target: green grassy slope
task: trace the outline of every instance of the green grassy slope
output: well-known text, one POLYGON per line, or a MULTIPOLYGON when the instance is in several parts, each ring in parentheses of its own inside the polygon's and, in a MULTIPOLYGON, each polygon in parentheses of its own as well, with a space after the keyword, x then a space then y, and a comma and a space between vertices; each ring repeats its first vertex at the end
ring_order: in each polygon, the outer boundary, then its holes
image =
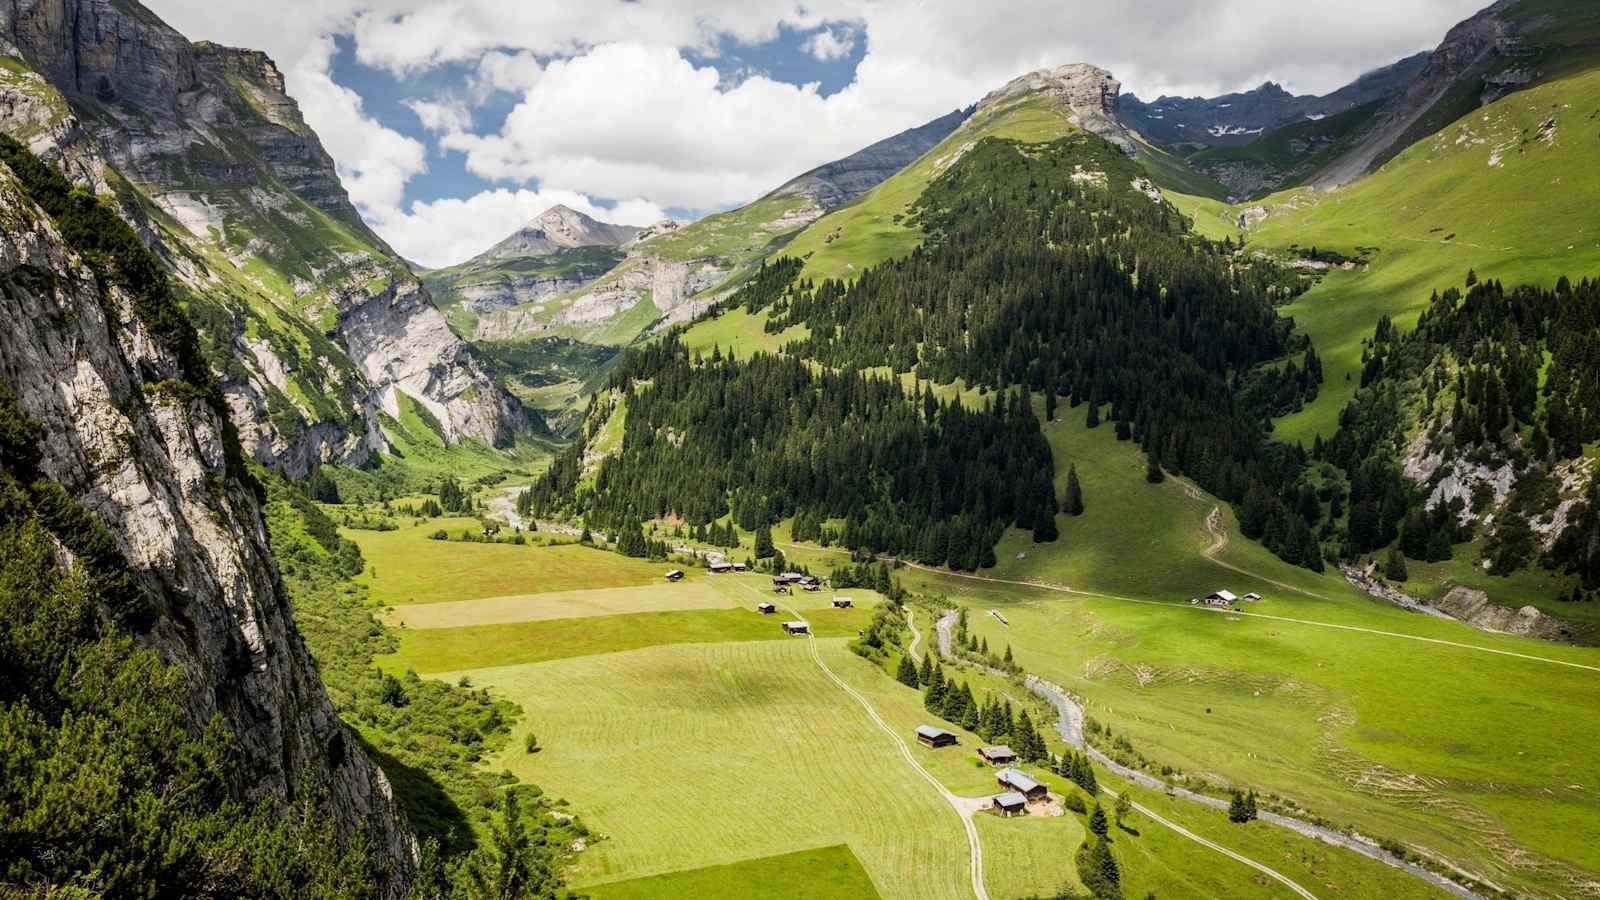
POLYGON ((1270 216, 1248 234, 1252 246, 1277 251, 1293 246, 1337 249, 1354 257, 1357 247, 1376 247, 1370 269, 1330 273, 1323 282, 1284 310, 1312 337, 1323 360, 1328 379, 1318 400, 1277 423, 1281 439, 1309 443, 1315 434, 1329 435, 1336 429, 1338 412, 1354 393, 1363 340, 1369 337, 1378 317, 1387 313, 1404 327, 1413 322, 1433 290, 1462 285, 1469 268, 1509 284, 1528 282, 1550 285, 1562 275, 1581 276, 1600 272, 1600 227, 1593 212, 1600 197, 1600 167, 1594 166, 1594 135, 1600 123, 1600 69, 1512 95, 1474 113, 1412 147, 1366 179, 1330 193, 1298 190, 1272 196, 1262 203, 1270 216))

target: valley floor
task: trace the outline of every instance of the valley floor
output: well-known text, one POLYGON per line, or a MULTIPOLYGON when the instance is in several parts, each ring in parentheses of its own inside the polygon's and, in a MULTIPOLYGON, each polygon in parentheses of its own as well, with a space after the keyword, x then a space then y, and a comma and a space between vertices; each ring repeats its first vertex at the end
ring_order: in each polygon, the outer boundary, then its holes
MULTIPOLYGON (((764 576, 712 576, 696 568, 677 585, 660 579, 666 568, 586 547, 429 541, 435 529, 460 530, 461 520, 433 520, 387 532, 349 531, 372 563, 364 577, 402 631, 401 651, 382 665, 492 689, 526 711, 507 750, 491 762, 566 800, 600 837, 582 851, 571 882, 597 896, 761 896, 778 868, 815 877, 819 896, 964 897, 974 895, 963 819, 941 793, 981 799, 997 792, 992 772, 971 756, 980 739, 926 713, 919 694, 846 648, 882 598, 853 588, 854 610, 832 610, 828 594, 775 597, 794 611, 763 617, 753 607, 771 595, 764 576), (908 739, 923 722, 962 732, 962 747, 932 751, 908 739), (784 636, 776 619, 804 615, 817 633, 813 659, 808 640, 784 636), (523 741, 531 731, 542 749, 528 754, 523 741)), ((1114 438, 1067 424, 1049 428, 1061 462, 1077 460, 1091 511, 1062 525, 1062 542, 1042 547, 1008 536, 1002 565, 982 579, 906 569, 906 585, 972 609, 972 628, 997 649, 1010 644, 1022 666, 1068 688, 1106 732, 1094 738, 1125 763, 1189 776, 1188 785, 1253 787, 1274 804, 1424 850, 1498 885, 1572 885, 1600 866, 1584 848, 1595 818, 1583 735, 1598 726, 1590 703, 1600 653, 1478 633, 1364 600, 1339 580, 1281 566, 1250 544, 1220 541, 1205 525, 1214 503, 1172 480, 1154 487, 1120 477, 1120 465, 1140 465, 1131 448, 1088 456, 1080 442, 1114 438), (1186 599, 1222 586, 1268 596, 1239 615, 1197 610, 1186 599)), ((1103 783, 1177 826, 1275 872, 1314 896, 1444 896, 1398 870, 1264 823, 1232 827, 1220 812, 1175 800, 1103 772, 1103 783)), ((1128 896, 1293 896, 1286 885, 1137 811, 1112 841, 1128 896)), ((974 814, 988 896, 1048 895, 1077 883, 1073 855, 1086 836, 1082 815, 1003 819, 974 814)), ((1023 687, 963 668, 974 689, 1036 704, 1023 687)), ((835 550, 786 543, 785 553, 820 572, 839 561, 835 550)), ((931 649, 932 607, 912 611, 918 634, 901 643, 931 649)), ((1036 772, 1059 795, 1078 790, 1055 776, 1036 772)))

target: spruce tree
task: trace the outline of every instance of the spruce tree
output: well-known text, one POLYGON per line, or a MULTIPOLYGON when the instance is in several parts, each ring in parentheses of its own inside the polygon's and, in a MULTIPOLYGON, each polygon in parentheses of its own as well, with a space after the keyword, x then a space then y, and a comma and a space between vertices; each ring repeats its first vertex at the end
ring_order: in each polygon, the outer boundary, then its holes
POLYGON ((1146 479, 1149 484, 1158 484, 1164 481, 1165 475, 1160 463, 1154 453, 1147 453, 1147 464, 1146 479))
POLYGON ((1108 833, 1109 829, 1107 818, 1100 804, 1096 802, 1093 806, 1088 821, 1088 827, 1091 832, 1102 838, 1108 833))
POLYGON ((770 525, 763 523, 755 530, 754 547, 756 559, 769 559, 774 557, 776 550, 771 533, 770 525))
POLYGON ((931 654, 924 653, 918 675, 918 682, 924 686, 930 683, 933 677, 932 659, 931 654))
POLYGON ((1081 485, 1076 470, 1074 463, 1069 468, 1062 511, 1070 516, 1079 516, 1083 514, 1085 508, 1081 485))
POLYGON ((918 676, 917 669, 908 653, 901 657, 896 677, 899 682, 909 687, 918 688, 918 676))
POLYGON ((1385 578, 1395 582, 1404 582, 1408 580, 1409 574, 1404 554, 1396 547, 1391 548, 1387 556, 1385 567, 1385 578))

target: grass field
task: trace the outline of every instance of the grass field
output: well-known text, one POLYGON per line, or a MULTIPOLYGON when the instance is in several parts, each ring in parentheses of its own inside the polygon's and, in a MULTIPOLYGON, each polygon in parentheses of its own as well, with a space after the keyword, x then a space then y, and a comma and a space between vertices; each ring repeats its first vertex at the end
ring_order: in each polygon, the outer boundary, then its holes
MULTIPOLYGON (((966 845, 956 813, 906 766, 885 734, 874 730, 859 707, 818 671, 803 640, 666 646, 470 673, 475 684, 489 686, 523 706, 545 749, 536 755, 513 751, 495 762, 569 800, 605 839, 582 854, 577 887, 784 854, 798 847, 847 844, 885 897, 960 897, 966 892, 966 845)), ((877 695, 894 684, 833 640, 823 650, 830 665, 854 682, 873 684, 877 695)))
POLYGON ((357 581, 367 585, 373 598, 381 604, 395 606, 547 592, 635 586, 658 583, 669 566, 624 558, 607 551, 574 544, 545 546, 434 541, 428 536, 441 528, 457 538, 463 529, 478 529, 477 519, 441 519, 414 524, 414 520, 401 520, 397 531, 379 532, 347 529, 340 532, 360 547, 368 565, 357 581))
MULTIPOLYGON (((1495 880, 1563 890, 1600 866, 1593 849, 1600 837, 1600 807, 1592 793, 1600 752, 1582 736, 1600 727, 1595 673, 1379 636, 1196 611, 1187 605, 1136 604, 933 578, 926 582, 980 608, 999 607, 1012 624, 1004 627, 989 616, 973 616, 973 630, 991 643, 1010 642, 1020 663, 1083 695, 1090 714, 1110 724, 1145 756, 1186 773, 1287 796, 1336 823, 1432 848, 1495 880)), ((1598 653, 1474 633, 1462 626, 1401 613, 1359 600, 1284 599, 1258 604, 1252 611, 1397 631, 1600 664, 1598 653)))
POLYGON ((413 604, 394 608, 388 619, 392 624, 419 629, 503 624, 518 622, 678 610, 733 608, 745 593, 727 581, 690 570, 685 580, 676 584, 662 582, 647 586, 538 593, 447 602, 413 604))
MULTIPOLYGON (((782 632, 783 615, 762 615, 751 609, 711 609, 637 613, 445 628, 403 630, 398 654, 384 659, 384 667, 402 671, 408 667, 425 674, 469 668, 500 666, 626 651, 665 644, 749 641, 800 641, 782 632)), ((864 609, 829 609, 805 612, 812 631, 822 637, 853 637, 870 622, 870 612, 864 609)))
POLYGON ((706 900, 845 900, 870 900, 879 896, 870 878, 846 844, 643 878, 591 886, 584 892, 597 900, 651 900, 662 897, 702 898, 706 900))

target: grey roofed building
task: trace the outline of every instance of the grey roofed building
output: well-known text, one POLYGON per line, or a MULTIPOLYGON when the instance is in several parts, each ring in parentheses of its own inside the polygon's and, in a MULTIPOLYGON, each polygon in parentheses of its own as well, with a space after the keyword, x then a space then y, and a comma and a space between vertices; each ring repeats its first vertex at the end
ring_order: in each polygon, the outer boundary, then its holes
POLYGON ((1008 764, 1016 761, 1016 753, 1005 744, 991 747, 979 748, 978 755, 991 764, 1008 764))
POLYGON ((918 741, 930 747, 938 747, 951 745, 957 743, 957 737, 954 733, 929 725, 919 725, 915 730, 918 741))
POLYGON ((1002 786, 1010 788, 1030 798, 1041 796, 1047 792, 1046 787, 1035 779, 1018 769, 1014 768, 1008 768, 1001 771, 997 776, 997 780, 1002 786))
POLYGON ((1205 599, 1231 603, 1239 599, 1236 595, 1226 590, 1219 590, 1207 596, 1205 599))
POLYGON ((1023 794, 1015 792, 1009 792, 995 796, 992 801, 995 808, 1007 813, 1019 811, 1025 808, 1027 799, 1023 794))

